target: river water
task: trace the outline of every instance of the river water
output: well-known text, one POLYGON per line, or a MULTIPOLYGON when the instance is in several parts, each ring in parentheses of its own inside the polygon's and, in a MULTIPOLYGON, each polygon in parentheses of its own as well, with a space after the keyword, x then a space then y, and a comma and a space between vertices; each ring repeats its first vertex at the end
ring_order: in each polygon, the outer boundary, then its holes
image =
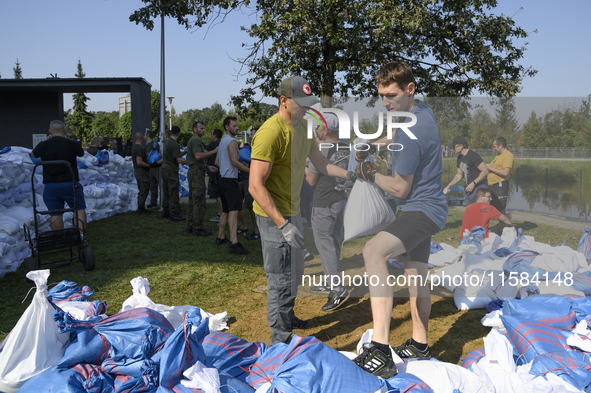
POLYGON ((507 208, 509 210, 514 209, 546 213, 583 221, 591 221, 591 187, 584 187, 582 189, 578 183, 558 186, 546 185, 545 182, 525 182, 515 183, 515 179, 509 179, 510 187, 507 208))

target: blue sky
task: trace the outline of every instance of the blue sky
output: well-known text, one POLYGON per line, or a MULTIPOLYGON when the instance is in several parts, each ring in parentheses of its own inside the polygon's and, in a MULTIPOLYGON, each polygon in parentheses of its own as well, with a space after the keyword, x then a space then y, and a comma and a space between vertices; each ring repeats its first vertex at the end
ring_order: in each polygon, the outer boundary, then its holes
MULTIPOLYGON (((87 77, 142 77, 159 90, 160 36, 159 21, 151 32, 128 21, 129 15, 144 4, 139 0, 11 0, 0 4, 0 76, 11 79, 16 59, 20 62, 24 78, 44 78, 55 73, 60 77, 74 77, 79 58, 87 77)), ((501 0, 496 12, 514 16, 517 25, 532 33, 526 40, 518 41, 519 46, 529 42, 522 64, 538 69, 536 77, 525 79, 520 97, 585 97, 591 93, 591 45, 587 42, 591 36, 589 17, 591 13, 591 0, 569 0, 562 2, 542 0, 501 0)), ((208 106, 217 101, 228 109, 229 97, 238 93, 244 86, 245 77, 235 77, 239 65, 231 59, 244 56, 243 42, 250 43, 249 37, 240 29, 240 25, 249 25, 255 20, 242 12, 233 13, 224 23, 205 29, 189 32, 171 19, 165 20, 166 48, 166 95, 174 96, 173 105, 177 112, 208 106)), ((89 110, 117 111, 119 94, 90 94, 89 110)), ((71 107, 71 99, 67 95, 63 100, 66 108, 71 107)))

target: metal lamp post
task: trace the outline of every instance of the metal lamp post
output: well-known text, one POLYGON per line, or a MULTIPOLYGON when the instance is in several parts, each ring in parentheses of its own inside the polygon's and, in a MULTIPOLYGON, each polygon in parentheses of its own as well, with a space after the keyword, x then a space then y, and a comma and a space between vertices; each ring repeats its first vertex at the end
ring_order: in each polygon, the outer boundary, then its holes
POLYGON ((172 100, 176 97, 170 96, 168 96, 169 103, 171 108, 170 109, 170 122, 169 120, 170 128, 168 129, 172 129, 172 100))

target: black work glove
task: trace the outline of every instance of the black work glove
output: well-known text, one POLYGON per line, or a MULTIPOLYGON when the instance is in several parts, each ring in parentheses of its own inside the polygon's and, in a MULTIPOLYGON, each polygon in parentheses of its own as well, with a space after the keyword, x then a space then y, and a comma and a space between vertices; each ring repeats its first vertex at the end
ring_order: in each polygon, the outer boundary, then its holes
POLYGON ((150 166, 150 168, 158 168, 160 165, 156 162, 149 164, 150 166))
POLYGON ((375 180, 375 175, 378 171, 378 166, 374 164, 367 162, 359 162, 356 168, 355 173, 356 177, 367 181, 374 182, 375 180))
POLYGON ((369 144, 369 149, 364 151, 358 150, 357 151, 355 157, 356 161, 359 162, 363 162, 370 155, 371 155, 377 151, 376 146, 373 144, 369 144))
POLYGON ((347 178, 346 178, 348 182, 353 182, 353 183, 357 180, 357 176, 356 176, 355 172, 351 171, 348 171, 347 176, 347 178))

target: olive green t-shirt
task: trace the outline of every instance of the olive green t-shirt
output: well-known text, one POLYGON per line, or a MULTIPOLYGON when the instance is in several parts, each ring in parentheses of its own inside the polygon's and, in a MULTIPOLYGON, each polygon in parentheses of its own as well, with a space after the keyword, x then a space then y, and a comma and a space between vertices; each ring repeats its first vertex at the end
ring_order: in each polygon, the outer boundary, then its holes
POLYGON ((183 156, 183 154, 180 149, 180 145, 172 138, 168 138, 165 142, 163 148, 163 159, 162 168, 175 172, 179 171, 178 170, 179 166, 177 159, 183 156))
MULTIPOLYGON (((279 115, 275 114, 264 123, 255 134, 252 143, 251 159, 269 162, 273 164, 271 171, 265 183, 265 187, 269 192, 282 216, 294 216, 299 214, 300 196, 301 187, 303 182, 306 159, 312 150, 319 149, 314 138, 307 139, 307 122, 302 119, 293 127, 286 123, 279 115)), ((266 217, 268 216, 255 200, 254 209, 256 214, 266 217)))
POLYGON ((134 144, 132 147, 131 151, 132 161, 134 169, 150 169, 148 168, 142 167, 138 167, 137 162, 137 157, 146 158, 147 158, 147 156, 145 150, 138 144, 134 144))
POLYGON ((194 154, 197 153, 205 152, 205 147, 203 143, 202 139, 194 135, 190 139, 187 145, 187 162, 189 167, 193 167, 194 164, 199 169, 205 170, 206 166, 206 163, 204 159, 200 160, 196 159, 194 154))

